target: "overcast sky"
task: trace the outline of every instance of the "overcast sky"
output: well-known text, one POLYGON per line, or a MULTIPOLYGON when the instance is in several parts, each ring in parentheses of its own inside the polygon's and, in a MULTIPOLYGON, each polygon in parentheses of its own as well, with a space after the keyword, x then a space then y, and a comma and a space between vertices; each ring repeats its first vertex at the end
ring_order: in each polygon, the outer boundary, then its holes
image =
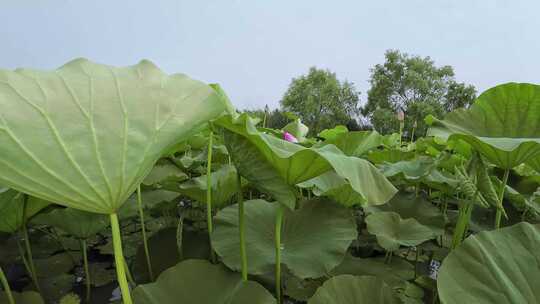
POLYGON ((94 61, 115 65, 131 65, 143 58, 150 59, 168 73, 182 72, 200 80, 220 83, 238 108, 276 107, 292 78, 306 72, 310 66, 327 68, 337 73, 338 77, 353 82, 362 93, 361 100, 365 102, 370 67, 383 62, 385 49, 398 49, 408 53, 432 57, 438 65, 454 66, 457 80, 473 84, 481 91, 494 85, 509 81, 540 82, 540 0, 464 0, 365 0, 337 1, 293 0, 251 1, 157 0, 152 1, 106 0, 81 1, 5 0, 0 5, 0 68, 30 67, 45 69, 55 68, 76 57, 85 57, 94 61))

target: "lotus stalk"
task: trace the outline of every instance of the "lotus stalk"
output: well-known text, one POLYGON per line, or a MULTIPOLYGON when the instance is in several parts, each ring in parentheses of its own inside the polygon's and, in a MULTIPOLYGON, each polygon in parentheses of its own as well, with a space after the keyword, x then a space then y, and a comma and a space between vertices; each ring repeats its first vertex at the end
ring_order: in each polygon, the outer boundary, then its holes
POLYGON ((505 189, 508 181, 509 173, 510 169, 506 169, 504 173, 504 174, 501 187, 499 191, 498 200, 498 207, 497 205, 495 224, 495 229, 499 229, 501 224, 501 220, 504 209, 503 202, 505 189))
POLYGON ((80 241, 81 249, 83 257, 83 262, 85 275, 85 279, 86 293, 85 297, 86 303, 90 303, 91 295, 91 279, 90 275, 88 259, 87 254, 87 243, 85 239, 81 239, 80 241))
POLYGON ((2 268, 0 266, 0 281, 1 283, 7 298, 9 304, 15 304, 15 303, 11 290, 9 283, 4 273, 2 268))
POLYGON ((248 269, 246 249, 245 238, 245 216, 244 203, 241 184, 241 176, 237 173, 238 189, 238 196, 237 194, 238 206, 239 227, 240 247, 241 262, 242 280, 244 281, 248 281, 248 269))
POLYGON ((282 304, 281 287, 282 289, 281 282, 281 232, 283 216, 284 208, 285 207, 280 204, 277 209, 275 219, 275 286, 277 301, 278 304, 282 304))
POLYGON ((207 206, 206 210, 207 222, 207 226, 209 238, 210 258, 213 264, 216 262, 216 257, 214 251, 212 247, 211 237, 213 230, 212 207, 212 165, 213 143, 213 133, 214 132, 210 131, 208 143, 207 161, 206 172, 206 200, 207 206))
POLYGON ((131 304, 133 303, 131 298, 129 286, 127 281, 125 263, 123 252, 121 239, 120 228, 117 213, 111 213, 110 218, 112 233, 113 243, 115 262, 116 269, 118 282, 121 290, 122 298, 124 304, 131 304))
POLYGON ((151 281, 154 281, 154 277, 150 256, 147 236, 146 232, 144 212, 143 208, 141 191, 140 186, 140 184, 137 188, 137 200, 139 216, 144 249, 147 267, 148 273, 151 281))
POLYGON ((35 286, 37 291, 41 294, 41 289, 37 277, 37 273, 35 269, 35 265, 33 259, 29 236, 27 226, 27 214, 26 214, 28 202, 28 195, 23 194, 23 212, 22 229, 24 241, 25 245, 28 268, 30 275, 35 286))

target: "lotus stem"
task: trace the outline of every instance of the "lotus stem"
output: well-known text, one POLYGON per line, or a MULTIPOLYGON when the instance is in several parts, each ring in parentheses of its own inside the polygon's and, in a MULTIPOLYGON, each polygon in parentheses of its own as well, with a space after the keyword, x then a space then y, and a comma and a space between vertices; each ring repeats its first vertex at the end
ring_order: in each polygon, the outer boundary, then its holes
POLYGON ((505 189, 507 184, 509 175, 510 169, 505 169, 504 175, 503 177, 501 189, 499 191, 499 200, 496 212, 495 227, 495 229, 499 229, 501 224, 502 213, 504 210, 503 202, 505 189))
POLYGON ((27 261, 33 282, 38 292, 41 294, 41 289, 37 277, 37 272, 36 272, 32 254, 29 236, 27 226, 26 227, 27 221, 26 213, 28 200, 28 195, 24 194, 23 203, 23 213, 22 230, 23 234, 27 257, 27 261))
POLYGON ((283 207, 280 203, 276 210, 275 225, 275 279, 277 303, 280 304, 282 303, 281 292, 281 231, 283 216, 283 207))
POLYGON ((142 197, 141 193, 140 184, 137 188, 137 199, 139 215, 142 235, 145 255, 148 273, 151 281, 154 281, 154 277, 150 256, 148 242, 145 225, 145 220, 143 207, 142 202, 142 197))
POLYGON ((127 281, 126 274, 125 263, 123 255, 122 245, 118 217, 116 213, 110 213, 110 219, 112 232, 114 253, 115 259, 115 263, 117 275, 117 279, 121 290, 122 298, 124 304, 132 304, 129 286, 127 281))
POLYGON ((213 249, 211 240, 211 236, 213 232, 212 206, 212 175, 211 177, 212 169, 213 137, 213 133, 214 132, 210 131, 208 144, 207 161, 207 181, 206 179, 207 187, 206 191, 207 211, 206 213, 207 217, 207 227, 209 236, 209 240, 210 256, 212 263, 216 263, 216 257, 213 249))
POLYGON ((128 281, 131 285, 135 286, 137 285, 135 281, 133 276, 132 275, 130 268, 125 259, 125 256, 123 260, 123 261, 126 272, 126 274, 128 281))
POLYGON ((241 185, 241 177, 238 173, 237 178, 238 192, 237 196, 238 204, 239 227, 240 247, 240 252, 242 264, 241 267, 242 277, 243 281, 247 281, 248 277, 248 268, 246 251, 245 236, 245 218, 244 203, 241 185))
POLYGON ((460 208, 458 218, 454 232, 453 236, 452 245, 452 249, 457 248, 462 242, 466 233, 471 216, 473 208, 473 203, 468 202, 460 208))
POLYGON ((84 268, 85 274, 86 296, 85 301, 86 299, 86 303, 90 303, 91 293, 91 282, 87 252, 87 243, 85 239, 81 239, 80 242, 83 259, 84 268))
POLYGON ((0 280, 2 284, 4 290, 7 297, 8 301, 9 304, 15 304, 14 298, 13 297, 9 283, 1 267, 0 268, 0 280))

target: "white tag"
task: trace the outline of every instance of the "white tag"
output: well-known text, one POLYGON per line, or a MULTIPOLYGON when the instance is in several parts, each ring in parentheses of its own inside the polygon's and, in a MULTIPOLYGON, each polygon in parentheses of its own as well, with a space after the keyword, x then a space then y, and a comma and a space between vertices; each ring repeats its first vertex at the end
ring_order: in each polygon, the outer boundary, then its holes
POLYGON ((438 272, 441 265, 441 262, 436 260, 431 260, 429 266, 429 277, 433 279, 433 280, 437 280, 438 272))

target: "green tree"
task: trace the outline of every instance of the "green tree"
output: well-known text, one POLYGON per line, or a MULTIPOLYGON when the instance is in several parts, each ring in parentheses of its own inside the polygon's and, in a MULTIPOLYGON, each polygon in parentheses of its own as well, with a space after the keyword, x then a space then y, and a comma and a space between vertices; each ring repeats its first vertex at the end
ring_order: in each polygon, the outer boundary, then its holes
POLYGON ((337 79, 336 75, 328 70, 320 69, 312 67, 307 74, 293 79, 288 89, 280 102, 283 110, 291 112, 299 116, 302 120, 310 129, 310 134, 316 134, 326 128, 331 128, 338 124, 347 125, 359 112, 358 102, 359 100, 359 93, 355 88, 353 84, 347 81, 342 82, 337 79))
POLYGON ((259 118, 262 122, 258 125, 262 126, 264 120, 265 122, 265 126, 269 128, 280 129, 287 125, 291 121, 285 112, 279 109, 270 110, 266 105, 264 109, 248 110, 243 111, 250 114, 250 116, 259 118))
POLYGON ((399 132, 399 123, 396 116, 397 110, 403 110, 405 114, 405 134, 411 134, 413 126, 417 124, 416 134, 420 136, 424 135, 427 128, 423 120, 429 113, 440 118, 444 113, 459 107, 468 107, 474 100, 477 92, 473 86, 454 81, 454 72, 451 66, 437 67, 430 57, 411 56, 396 50, 388 50, 385 55, 385 63, 376 65, 371 70, 370 82, 371 87, 368 93, 368 101, 361 111, 363 115, 369 118, 374 128, 379 132, 386 133, 399 132))

